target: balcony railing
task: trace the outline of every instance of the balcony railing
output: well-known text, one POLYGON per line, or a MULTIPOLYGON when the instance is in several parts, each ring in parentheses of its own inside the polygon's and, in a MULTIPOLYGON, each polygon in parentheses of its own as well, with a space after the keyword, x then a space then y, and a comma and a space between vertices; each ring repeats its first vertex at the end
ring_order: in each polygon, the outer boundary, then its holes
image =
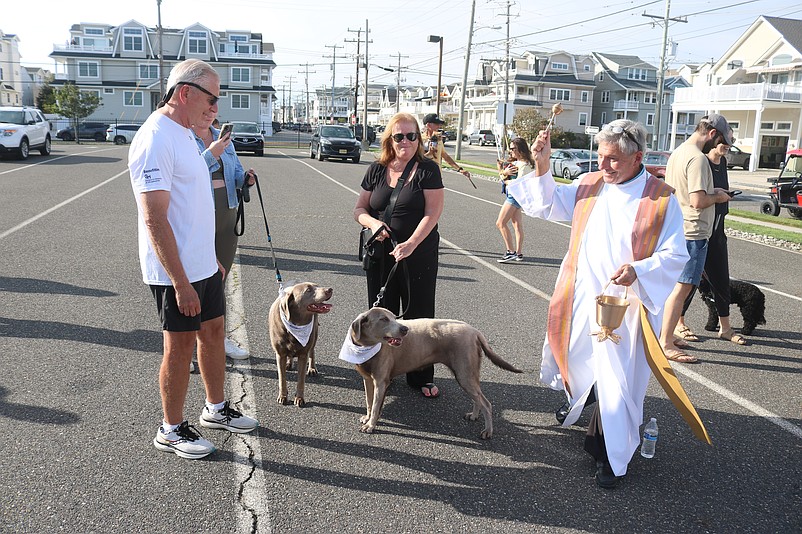
POLYGON ((113 49, 109 46, 86 46, 74 44, 70 44, 64 45, 54 44, 53 47, 54 51, 64 51, 84 53, 111 53, 113 49))
POLYGON ((218 58, 236 58, 243 59, 266 60, 272 60, 272 53, 264 54, 245 52, 222 51, 218 53, 218 58))
POLYGON ((613 111, 638 111, 639 107, 639 101, 620 99, 622 100, 615 100, 613 104, 613 111))
POLYGON ((802 84, 778 84, 757 83, 753 84, 740 84, 720 86, 680 88, 675 91, 674 103, 709 102, 759 102, 765 100, 781 102, 798 103, 802 102, 802 84))

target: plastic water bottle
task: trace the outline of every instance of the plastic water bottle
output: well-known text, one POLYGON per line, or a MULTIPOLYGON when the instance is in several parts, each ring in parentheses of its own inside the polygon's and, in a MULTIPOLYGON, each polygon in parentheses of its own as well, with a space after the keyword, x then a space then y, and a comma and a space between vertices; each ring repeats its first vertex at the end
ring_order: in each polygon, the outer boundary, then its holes
POLYGON ((658 427, 656 418, 651 418, 650 420, 644 428, 642 445, 640 453, 645 458, 653 458, 655 454, 656 445, 658 437, 658 427))

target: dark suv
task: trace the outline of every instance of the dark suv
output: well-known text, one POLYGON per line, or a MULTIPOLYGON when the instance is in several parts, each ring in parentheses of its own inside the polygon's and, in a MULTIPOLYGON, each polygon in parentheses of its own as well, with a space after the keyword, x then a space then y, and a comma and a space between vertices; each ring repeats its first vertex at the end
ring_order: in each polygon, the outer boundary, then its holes
MULTIPOLYGON (((98 142, 106 141, 106 135, 109 124, 97 122, 81 122, 78 126, 78 137, 81 139, 92 139, 98 142)), ((65 141, 73 141, 76 137, 74 128, 71 126, 69 127, 58 130, 56 137, 65 141)))
POLYGON ((355 163, 359 163, 361 154, 361 143, 355 137, 351 129, 347 126, 329 125, 324 125, 318 127, 314 130, 310 144, 310 158, 316 158, 320 161, 329 158, 346 160, 350 159, 355 163))
POLYGON ((251 152, 256 156, 263 156, 264 152, 264 131, 261 130, 258 124, 254 122, 232 121, 233 127, 231 138, 236 152, 251 152))

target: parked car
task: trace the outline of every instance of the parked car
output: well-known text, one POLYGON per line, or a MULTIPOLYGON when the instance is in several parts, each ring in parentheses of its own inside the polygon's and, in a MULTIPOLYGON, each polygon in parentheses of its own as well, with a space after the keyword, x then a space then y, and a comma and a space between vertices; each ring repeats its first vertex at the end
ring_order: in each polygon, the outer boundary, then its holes
POLYGON ((355 163, 359 163, 361 154, 361 142, 355 138, 351 128, 345 126, 329 125, 316 127, 313 132, 310 144, 310 158, 317 158, 320 162, 328 158, 347 160, 350 159, 355 163))
POLYGON ((644 154, 643 163, 649 173, 658 178, 665 179, 665 173, 668 160, 670 156, 670 152, 656 151, 648 151, 644 154))
MULTIPOLYGON (((78 125, 78 139, 92 139, 98 142, 106 141, 107 135, 107 131, 109 124, 98 122, 80 122, 78 125)), ((72 141, 76 139, 75 129, 71 126, 57 131, 56 137, 65 141, 72 141)))
POLYGON ((550 157, 551 170, 554 176, 560 176, 571 181, 581 174, 591 171, 598 171, 598 155, 595 151, 591 153, 590 151, 582 149, 554 149, 550 157))
POLYGON ((468 140, 469 145, 476 143, 482 146, 489 144, 496 145, 496 138, 491 130, 476 130, 469 135, 468 140))
POLYGON ((282 124, 276 121, 272 121, 271 126, 272 124, 272 130, 274 134, 279 132, 282 130, 281 125, 282 124))
MULTIPOLYGON (((355 138, 360 141, 362 140, 362 124, 357 124, 351 127, 353 129, 355 138)), ((376 138, 376 133, 372 126, 368 125, 367 129, 368 133, 368 140, 371 144, 375 142, 376 138)))
POLYGON ((30 107, 20 107, 2 106, 0 110, 0 156, 13 155, 22 160, 27 159, 31 149, 38 149, 42 155, 49 155, 51 151, 50 125, 40 110, 30 107))
POLYGON ((447 141, 452 140, 456 140, 456 131, 452 130, 439 130, 442 135, 443 139, 447 141))
POLYGON ((231 138, 236 152, 251 152, 257 156, 263 156, 264 152, 264 131, 261 131, 258 124, 254 122, 232 121, 233 127, 231 138))
POLYGON ((128 144, 132 142, 134 136, 141 126, 137 124, 118 124, 109 126, 106 132, 106 140, 119 145, 124 144, 128 144))
POLYGON ((748 170, 751 156, 751 154, 743 151, 739 148, 734 146, 731 146, 728 153, 725 157, 729 169, 737 166, 741 167, 745 170, 748 170))

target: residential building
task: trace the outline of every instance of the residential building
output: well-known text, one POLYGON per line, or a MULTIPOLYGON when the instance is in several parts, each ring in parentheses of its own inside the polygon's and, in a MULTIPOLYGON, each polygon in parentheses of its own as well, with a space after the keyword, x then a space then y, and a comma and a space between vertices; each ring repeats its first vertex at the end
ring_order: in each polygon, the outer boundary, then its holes
MULTIPOLYGON (((481 129, 490 129, 503 122, 505 106, 507 110, 507 123, 511 125, 516 109, 535 108, 543 117, 550 117, 552 106, 558 102, 563 106, 563 113, 556 119, 558 125, 566 131, 584 133, 586 126, 592 125, 591 118, 594 101, 594 62, 590 56, 572 54, 564 51, 550 52, 527 51, 520 57, 511 57, 507 75, 506 60, 484 60, 480 62, 478 78, 468 85, 466 93, 466 131, 481 129)), ((461 90, 454 93, 461 98, 461 90)))
POLYGON ((7 34, 0 30, 0 105, 5 106, 17 106, 22 105, 23 83, 21 72, 19 48, 19 38, 14 34, 7 34))
POLYGON ((762 167, 779 167, 784 160, 786 151, 802 147, 802 20, 760 16, 745 32, 715 63, 699 68, 689 68, 684 72, 689 76, 693 87, 677 89, 672 111, 676 125, 679 114, 695 108, 724 115, 733 128, 737 146, 750 154, 750 171, 762 167))
POLYGON ((353 111, 353 87, 316 88, 313 100, 310 104, 312 110, 313 122, 318 123, 347 123, 353 111))
MULTIPOLYGON (((596 63, 596 89, 593 108, 593 124, 600 126, 618 119, 627 119, 642 123, 647 129, 647 145, 655 149, 663 148, 664 144, 659 143, 654 131, 658 93, 657 79, 658 75, 657 68, 636 56, 610 54, 593 52, 592 55, 596 63)), ((664 90, 663 107, 667 108, 671 101, 671 91, 664 90)), ((661 122, 664 140, 668 122, 661 122)))
POLYGON ((52 77, 51 73, 47 70, 37 67, 28 67, 22 66, 21 73, 23 88, 22 99, 23 105, 30 106, 35 106, 42 86, 49 81, 52 77))
POLYGON ((161 43, 158 30, 133 20, 118 25, 81 23, 71 26, 69 39, 65 45, 55 45, 51 55, 56 63, 54 87, 72 81, 82 90, 96 92, 103 104, 86 120, 143 122, 161 100, 160 78, 166 79, 172 67, 185 59, 196 58, 210 63, 220 75, 219 117, 221 121, 250 121, 262 123, 267 134, 271 135, 272 105, 273 101, 272 72, 275 66, 272 56, 274 51, 273 43, 263 43, 261 34, 248 31, 215 31, 197 23, 182 29, 163 29, 161 43), (159 49, 163 51, 164 73, 159 72, 159 49))

